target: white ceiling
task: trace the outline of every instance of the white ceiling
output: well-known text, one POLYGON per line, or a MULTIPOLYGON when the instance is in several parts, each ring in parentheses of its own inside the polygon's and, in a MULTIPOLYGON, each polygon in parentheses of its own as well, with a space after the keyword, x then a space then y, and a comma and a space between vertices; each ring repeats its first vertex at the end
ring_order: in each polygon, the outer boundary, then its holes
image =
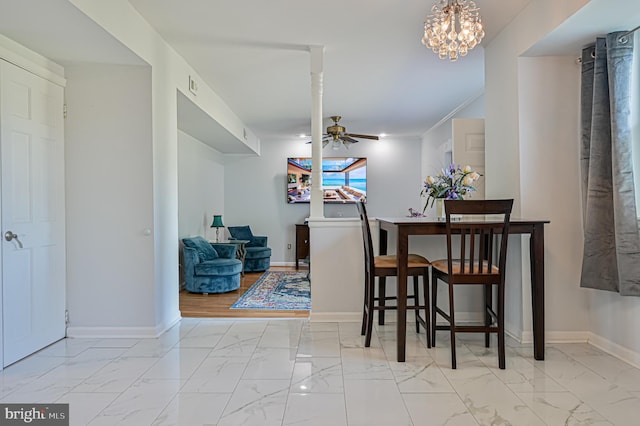
MULTIPOLYGON (((310 72, 308 46, 324 45, 324 116, 326 126, 330 115, 343 115, 342 123, 349 132, 371 134, 386 133, 395 138, 418 137, 458 106, 482 93, 484 78, 483 50, 481 45, 456 63, 440 60, 420 43, 423 21, 435 0, 361 0, 310 2, 287 0, 128 0, 196 70, 209 86, 219 94, 246 125, 262 140, 293 138, 310 131, 310 72)), ((141 64, 145 63, 65 0, 0 0, 0 33, 64 65, 74 62, 141 64)), ((528 54, 575 54, 595 34, 640 25, 640 0, 591 0, 589 4, 530 50, 528 54)), ((487 33, 485 45, 532 0, 477 0, 487 33)), ((188 102, 181 102, 180 120, 183 128, 205 121, 206 117, 197 115, 188 102)), ((233 138, 215 123, 201 128, 211 134, 219 133, 228 142, 233 138)))
MULTIPOLYGON (((291 138, 300 133, 309 133, 311 102, 309 45, 324 45, 323 116, 342 115, 342 123, 350 132, 373 134, 385 133, 398 137, 417 137, 466 100, 482 93, 484 78, 483 50, 479 47, 456 63, 441 60, 421 44, 423 22, 435 0, 405 0, 401 2, 385 0, 327 0, 320 2, 292 0, 251 1, 247 0, 130 0, 130 2, 195 69, 259 138, 291 138)), ((479 4, 489 40, 525 6, 530 0, 479 0, 479 4)))
POLYGON ((134 54, 66 0, 0 0, 0 34, 6 36, 62 65, 77 62, 123 64, 138 65, 145 63, 134 54))
POLYGON ((561 25, 541 40, 525 53, 529 56, 556 55, 573 55, 580 56, 581 48, 595 41, 595 36, 601 36, 610 32, 619 31, 628 31, 640 26, 640 0, 591 0, 590 3, 570 17, 561 25))

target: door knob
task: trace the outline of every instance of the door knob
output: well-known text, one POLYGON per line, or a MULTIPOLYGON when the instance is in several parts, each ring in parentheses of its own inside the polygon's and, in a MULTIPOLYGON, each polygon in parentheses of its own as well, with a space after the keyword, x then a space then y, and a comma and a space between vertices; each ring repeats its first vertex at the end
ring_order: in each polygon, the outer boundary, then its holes
POLYGON ((4 235, 5 240, 9 242, 15 239, 18 244, 19 248, 22 249, 23 247, 23 245, 19 239, 17 234, 16 234, 11 231, 6 231, 4 235))

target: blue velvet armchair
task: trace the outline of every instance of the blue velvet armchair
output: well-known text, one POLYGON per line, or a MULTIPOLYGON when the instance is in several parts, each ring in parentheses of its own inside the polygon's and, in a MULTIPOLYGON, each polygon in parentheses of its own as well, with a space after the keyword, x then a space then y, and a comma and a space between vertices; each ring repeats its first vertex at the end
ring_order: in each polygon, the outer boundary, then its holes
POLYGON ((182 238, 184 246, 183 250, 185 274, 185 287, 187 291, 195 293, 221 293, 236 290, 240 287, 240 276, 242 269, 242 262, 236 258, 236 246, 228 244, 220 244, 210 243, 201 237, 182 238))
POLYGON ((250 242, 245 245, 246 253, 244 267, 245 272, 265 271, 269 269, 270 265, 271 249, 267 245, 268 236, 254 236, 249 226, 232 226, 228 228, 231 239, 246 240, 250 242))

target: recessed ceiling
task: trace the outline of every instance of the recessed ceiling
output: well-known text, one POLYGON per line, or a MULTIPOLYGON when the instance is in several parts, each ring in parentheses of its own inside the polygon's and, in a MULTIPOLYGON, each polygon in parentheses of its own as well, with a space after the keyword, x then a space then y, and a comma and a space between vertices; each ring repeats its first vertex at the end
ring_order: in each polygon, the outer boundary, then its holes
POLYGON ((177 90, 177 119, 178 129, 188 134, 222 153, 229 154, 255 154, 246 144, 238 143, 238 139, 226 129, 183 94, 177 90))

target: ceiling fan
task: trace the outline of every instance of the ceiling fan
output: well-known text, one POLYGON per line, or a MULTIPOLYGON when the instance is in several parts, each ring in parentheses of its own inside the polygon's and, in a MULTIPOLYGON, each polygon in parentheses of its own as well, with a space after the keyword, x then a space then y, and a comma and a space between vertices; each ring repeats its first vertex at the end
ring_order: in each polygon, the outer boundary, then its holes
MULTIPOLYGON (((334 122, 332 125, 328 126, 322 140, 323 148, 330 142, 332 143, 332 149, 339 149, 341 142, 348 149, 349 145, 360 141, 354 138, 364 139, 379 140, 378 136, 359 134, 351 133, 347 133, 344 126, 339 125, 339 121, 343 117, 339 116, 331 116, 330 119, 334 122)), ((311 144, 311 141, 307 142, 311 144)))

